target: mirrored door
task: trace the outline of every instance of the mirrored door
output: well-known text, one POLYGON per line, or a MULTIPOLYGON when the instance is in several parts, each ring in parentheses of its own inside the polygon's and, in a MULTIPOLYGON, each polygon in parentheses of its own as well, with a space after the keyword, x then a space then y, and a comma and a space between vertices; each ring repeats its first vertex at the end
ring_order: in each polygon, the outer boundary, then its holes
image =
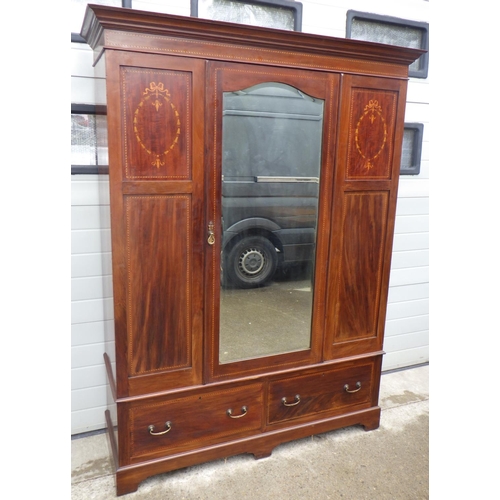
POLYGON ((222 231, 219 363, 225 363, 301 350, 310 349, 315 253, 324 105, 324 100, 311 97, 292 86, 277 82, 265 82, 248 88, 223 93, 222 110, 222 231))
POLYGON ((278 362, 291 363, 320 357, 321 345, 314 318, 323 301, 324 287, 318 271, 318 256, 322 260, 327 239, 319 233, 320 221, 331 201, 330 190, 324 190, 323 182, 331 183, 328 167, 331 150, 331 127, 328 115, 327 104, 335 87, 328 77, 304 72, 278 71, 246 71, 239 65, 225 65, 214 70, 215 93, 214 122, 214 147, 211 169, 211 192, 208 229, 213 234, 211 314, 212 339, 211 362, 213 372, 229 373, 243 369, 252 371, 278 362))

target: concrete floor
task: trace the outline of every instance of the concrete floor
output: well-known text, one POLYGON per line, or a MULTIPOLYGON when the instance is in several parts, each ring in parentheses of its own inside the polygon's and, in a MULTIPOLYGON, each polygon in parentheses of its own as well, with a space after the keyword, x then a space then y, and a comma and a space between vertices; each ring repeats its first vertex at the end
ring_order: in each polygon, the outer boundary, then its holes
MULTIPOLYGON (((268 458, 257 460, 251 455, 241 455, 155 476, 143 481, 136 492, 122 497, 128 500, 141 499, 156 500, 325 500, 329 499, 364 500, 417 500, 429 498, 428 468, 429 464, 429 414, 428 365, 382 375, 380 402, 382 409, 381 426, 376 430, 368 432, 357 426, 330 432, 278 446, 268 458)), ((105 433, 72 440, 72 500, 110 499, 115 497, 114 477, 105 433)))

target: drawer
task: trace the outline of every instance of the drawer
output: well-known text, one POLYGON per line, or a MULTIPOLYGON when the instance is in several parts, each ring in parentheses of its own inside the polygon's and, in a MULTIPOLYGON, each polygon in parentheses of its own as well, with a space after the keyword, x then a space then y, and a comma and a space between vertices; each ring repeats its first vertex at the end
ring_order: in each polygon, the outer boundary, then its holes
POLYGON ((242 387, 216 391, 197 392, 191 395, 133 407, 129 410, 130 428, 130 458, 149 456, 153 457, 203 447, 223 441, 230 437, 241 437, 261 430, 263 415, 263 384, 257 383, 242 387))
POLYGON ((374 385, 374 372, 375 366, 373 362, 366 362, 362 364, 340 368, 317 371, 306 375, 272 381, 269 383, 267 424, 273 424, 292 419, 315 417, 319 414, 324 414, 321 418, 345 412, 347 407, 353 407, 351 411, 371 406, 372 396, 374 385))

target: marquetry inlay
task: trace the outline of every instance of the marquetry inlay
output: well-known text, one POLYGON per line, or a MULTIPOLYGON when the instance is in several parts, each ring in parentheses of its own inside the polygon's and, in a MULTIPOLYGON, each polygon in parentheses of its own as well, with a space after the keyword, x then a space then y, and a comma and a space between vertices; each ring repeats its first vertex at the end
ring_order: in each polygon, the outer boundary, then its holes
POLYGON ((174 180, 189 179, 191 175, 191 150, 192 146, 191 129, 192 74, 188 71, 180 71, 132 67, 123 67, 121 75, 122 93, 122 120, 125 137, 124 146, 124 177, 131 180, 144 180, 157 179, 174 180))
MULTIPOLYGON (((357 123, 355 131, 355 137, 356 149, 365 161, 364 166, 365 170, 371 170, 373 167, 373 161, 379 157, 387 142, 387 126, 382 112, 382 108, 377 100, 370 100, 368 104, 364 108, 364 110, 357 123), (364 128, 368 129, 371 127, 374 129, 379 126, 379 121, 383 131, 383 135, 377 138, 377 141, 369 147, 360 140, 360 131, 364 128)), ((370 135, 370 130, 361 132, 361 135, 370 135)))
POLYGON ((169 91, 162 82, 151 82, 148 87, 144 90, 142 98, 134 113, 134 119, 133 123, 135 136, 140 145, 152 159, 151 165, 157 168, 165 165, 164 159, 178 143, 181 130, 181 124, 179 114, 174 104, 171 100, 171 96, 169 91), (159 144, 147 146, 143 138, 144 131, 140 125, 143 121, 144 110, 146 106, 153 106, 158 115, 162 114, 166 122, 170 122, 175 130, 175 135, 172 142, 163 146, 159 144))
POLYGON ((392 166, 392 143, 394 139, 395 113, 397 98, 397 93, 390 91, 384 91, 359 88, 352 90, 351 99, 351 106, 349 118, 349 140, 347 164, 347 179, 390 179, 392 166))

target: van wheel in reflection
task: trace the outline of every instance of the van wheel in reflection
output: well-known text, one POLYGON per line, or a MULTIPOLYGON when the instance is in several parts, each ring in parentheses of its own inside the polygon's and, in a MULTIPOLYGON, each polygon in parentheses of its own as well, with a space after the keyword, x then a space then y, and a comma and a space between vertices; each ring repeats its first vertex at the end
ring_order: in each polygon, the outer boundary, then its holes
POLYGON ((273 244, 266 238, 259 236, 251 236, 242 239, 232 247, 229 251, 226 258, 226 263, 227 277, 230 283, 241 288, 249 288, 261 286, 274 276, 278 262, 276 251, 273 244))

